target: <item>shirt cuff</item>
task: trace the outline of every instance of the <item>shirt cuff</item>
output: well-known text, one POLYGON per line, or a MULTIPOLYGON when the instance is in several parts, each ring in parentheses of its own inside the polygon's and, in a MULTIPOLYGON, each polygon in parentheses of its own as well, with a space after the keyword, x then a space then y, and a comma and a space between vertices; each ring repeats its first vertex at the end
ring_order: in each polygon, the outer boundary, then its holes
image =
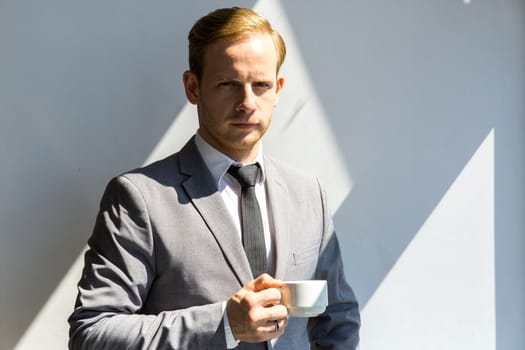
POLYGON ((223 319, 225 334, 227 349, 233 349, 237 347, 239 343, 239 341, 235 339, 231 330, 227 313, 226 306, 226 302, 223 302, 222 306, 223 310, 223 319))

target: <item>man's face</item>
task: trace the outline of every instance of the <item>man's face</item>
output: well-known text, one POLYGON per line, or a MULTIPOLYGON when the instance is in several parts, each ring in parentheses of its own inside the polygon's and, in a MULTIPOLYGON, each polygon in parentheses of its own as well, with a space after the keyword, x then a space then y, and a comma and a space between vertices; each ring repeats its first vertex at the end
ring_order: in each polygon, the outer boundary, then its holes
POLYGON ((220 41, 209 46, 204 57, 204 67, 200 82, 193 72, 184 73, 184 83, 188 100, 198 106, 199 128, 200 135, 210 144, 233 159, 242 162, 252 161, 256 155, 259 147, 260 140, 266 131, 270 123, 273 109, 277 103, 279 94, 284 82, 282 77, 277 78, 277 54, 272 40, 269 35, 259 34, 231 43, 220 41))

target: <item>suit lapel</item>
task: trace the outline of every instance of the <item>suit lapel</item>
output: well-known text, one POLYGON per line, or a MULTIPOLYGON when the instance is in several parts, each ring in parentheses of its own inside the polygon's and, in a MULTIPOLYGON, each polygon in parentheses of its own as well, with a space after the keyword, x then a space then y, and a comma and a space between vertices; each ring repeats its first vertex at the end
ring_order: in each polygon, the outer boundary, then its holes
POLYGON ((279 173, 270 159, 265 158, 266 184, 268 196, 268 202, 271 209, 274 233, 275 260, 275 278, 279 279, 283 279, 289 267, 290 247, 291 232, 288 220, 288 212, 289 208, 287 199, 288 193, 286 183, 279 173))
POLYGON ((252 279, 250 267, 240 240, 235 230, 235 225, 227 210, 223 200, 214 183, 208 169, 198 151, 196 147, 193 139, 191 139, 180 152, 180 172, 190 176, 182 185, 194 206, 201 216, 226 257, 241 286, 244 285, 252 279))

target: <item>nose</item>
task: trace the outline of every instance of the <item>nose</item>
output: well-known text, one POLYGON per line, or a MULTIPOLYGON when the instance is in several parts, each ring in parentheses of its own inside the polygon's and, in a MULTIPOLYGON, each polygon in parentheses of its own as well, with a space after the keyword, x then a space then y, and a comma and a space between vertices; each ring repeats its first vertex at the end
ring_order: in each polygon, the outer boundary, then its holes
POLYGON ((252 86, 247 84, 241 90, 240 100, 236 110, 249 113, 254 111, 255 109, 255 96, 253 91, 252 86))

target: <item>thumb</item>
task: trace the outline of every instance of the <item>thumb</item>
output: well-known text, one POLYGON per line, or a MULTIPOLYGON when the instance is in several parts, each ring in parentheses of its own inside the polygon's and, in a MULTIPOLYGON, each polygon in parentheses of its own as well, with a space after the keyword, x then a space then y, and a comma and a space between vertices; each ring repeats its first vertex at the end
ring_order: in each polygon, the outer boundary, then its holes
POLYGON ((253 281, 253 291, 257 292, 263 290, 270 288, 278 288, 282 287, 283 283, 283 282, 272 277, 268 274, 264 273, 251 282, 252 283, 253 281))

